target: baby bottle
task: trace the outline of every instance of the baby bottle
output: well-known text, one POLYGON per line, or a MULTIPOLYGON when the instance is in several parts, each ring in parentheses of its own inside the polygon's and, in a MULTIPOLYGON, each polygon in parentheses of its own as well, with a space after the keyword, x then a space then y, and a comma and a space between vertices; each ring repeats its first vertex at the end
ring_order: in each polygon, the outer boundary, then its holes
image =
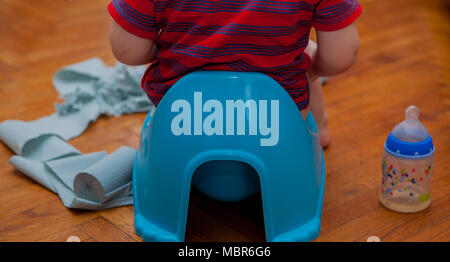
POLYGON ((419 120, 419 109, 412 105, 407 108, 405 112, 406 117, 404 121, 398 124, 389 135, 384 146, 385 150, 383 154, 382 165, 382 179, 381 188, 379 194, 379 201, 388 208, 395 211, 409 213, 421 211, 427 208, 431 203, 430 190, 434 159, 434 148, 432 140, 425 127, 419 120))

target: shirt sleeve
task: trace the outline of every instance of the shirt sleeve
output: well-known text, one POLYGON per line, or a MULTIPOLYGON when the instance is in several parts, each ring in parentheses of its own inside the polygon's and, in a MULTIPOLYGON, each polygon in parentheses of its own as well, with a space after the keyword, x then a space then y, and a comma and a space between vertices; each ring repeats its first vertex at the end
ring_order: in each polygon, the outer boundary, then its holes
POLYGON ((154 7, 153 0, 112 0, 107 8, 110 14, 115 21, 124 29, 130 33, 142 38, 151 39, 156 39, 157 34, 158 30, 156 19, 154 15, 154 7))
POLYGON ((362 12, 362 8, 358 1, 359 0, 321 0, 317 5, 313 18, 312 22, 312 26, 317 30, 322 31, 335 31, 346 27, 351 24, 360 16, 362 12))

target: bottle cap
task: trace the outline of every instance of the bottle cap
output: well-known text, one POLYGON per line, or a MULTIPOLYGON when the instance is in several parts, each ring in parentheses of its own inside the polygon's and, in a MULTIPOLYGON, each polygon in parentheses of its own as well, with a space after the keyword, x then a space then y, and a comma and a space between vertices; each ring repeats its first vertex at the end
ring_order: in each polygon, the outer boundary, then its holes
POLYGON ((412 105, 405 110, 405 120, 398 124, 389 135, 385 144, 385 150, 392 154, 400 157, 413 158, 425 157, 432 154, 434 151, 434 146, 431 137, 423 124, 419 120, 419 110, 416 106, 412 105))

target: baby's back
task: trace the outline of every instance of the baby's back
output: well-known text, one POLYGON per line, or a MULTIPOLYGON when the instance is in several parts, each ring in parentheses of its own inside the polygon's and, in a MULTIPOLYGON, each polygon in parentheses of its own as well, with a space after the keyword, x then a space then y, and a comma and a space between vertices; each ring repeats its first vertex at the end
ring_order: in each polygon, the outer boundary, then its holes
POLYGON ((303 52, 308 43, 311 26, 326 30, 333 30, 333 26, 346 21, 351 14, 355 13, 360 4, 355 0, 285 0, 281 1, 275 0, 171 0, 167 1, 157 0, 114 0, 109 8, 111 14, 119 24, 128 31, 141 37, 154 39, 158 47, 157 59, 146 73, 142 82, 143 88, 156 105, 168 89, 181 77, 187 73, 199 70, 244 71, 253 71, 262 72, 272 77, 287 90, 301 110, 308 105, 308 82, 305 74, 310 65, 310 57, 303 52))

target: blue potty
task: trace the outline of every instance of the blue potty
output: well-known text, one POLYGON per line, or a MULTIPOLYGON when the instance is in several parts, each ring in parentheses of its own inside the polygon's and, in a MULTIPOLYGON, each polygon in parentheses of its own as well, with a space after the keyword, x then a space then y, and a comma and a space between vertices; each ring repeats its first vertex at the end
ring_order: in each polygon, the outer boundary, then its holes
POLYGON ((266 241, 310 241, 319 236, 325 177, 325 169, 323 153, 318 140, 316 124, 311 113, 304 122, 297 107, 289 95, 275 80, 261 73, 213 72, 193 72, 179 80, 166 94, 152 115, 148 115, 142 128, 139 148, 136 154, 133 171, 135 223, 136 234, 142 237, 144 241, 184 241, 191 184, 210 197, 224 201, 239 201, 261 190, 266 237, 266 241))

